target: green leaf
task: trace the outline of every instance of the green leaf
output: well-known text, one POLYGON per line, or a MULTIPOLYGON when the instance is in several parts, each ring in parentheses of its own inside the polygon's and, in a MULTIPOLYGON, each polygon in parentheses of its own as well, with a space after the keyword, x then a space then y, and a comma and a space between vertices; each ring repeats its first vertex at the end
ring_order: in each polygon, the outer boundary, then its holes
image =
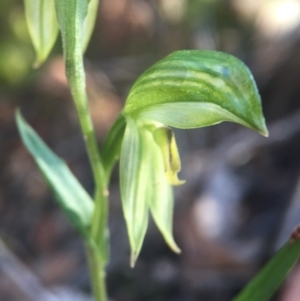
POLYGON ((291 240, 285 244, 279 251, 266 265, 250 283, 246 287, 233 301, 266 301, 270 299, 296 263, 300 256, 300 241, 295 241, 291 240))
POLYGON ((58 33, 58 26, 55 11, 54 0, 24 0, 26 17, 27 22, 30 36, 34 46, 36 53, 36 57, 35 66, 37 67, 43 63, 47 58, 56 40, 58 33))
POLYGON ((88 8, 87 16, 86 17, 83 24, 83 30, 82 45, 83 53, 84 53, 87 47, 91 37, 93 30, 95 26, 96 19, 99 5, 99 0, 90 0, 88 8))
POLYGON ((58 203, 68 218, 70 222, 85 238, 89 237, 87 232, 91 221, 94 205, 91 198, 71 172, 66 163, 53 153, 43 141, 39 137, 35 132, 26 122, 18 110, 16 113, 16 119, 19 131, 23 141, 27 149, 33 157, 49 186, 55 195, 58 203))
POLYGON ((125 117, 121 114, 120 114, 114 123, 109 132, 106 138, 101 152, 103 164, 105 170, 107 181, 108 182, 113 167, 116 161, 119 159, 120 155, 123 138, 125 132, 126 122, 125 117))
POLYGON ((120 186, 122 198, 122 205, 128 233, 131 250, 131 266, 134 266, 136 260, 140 252, 144 239, 148 224, 148 208, 147 197, 150 190, 148 180, 151 169, 145 156, 145 132, 137 126, 134 121, 129 119, 126 128, 121 151, 120 168, 120 186))
POLYGON ((222 52, 190 50, 191 51, 177 51, 155 64, 140 76, 130 91, 124 110, 124 115, 136 119, 147 119, 160 122, 173 127, 186 129, 207 126, 226 121, 236 122, 257 131, 266 136, 268 135, 262 111, 260 98, 253 78, 247 67, 238 59, 222 52))

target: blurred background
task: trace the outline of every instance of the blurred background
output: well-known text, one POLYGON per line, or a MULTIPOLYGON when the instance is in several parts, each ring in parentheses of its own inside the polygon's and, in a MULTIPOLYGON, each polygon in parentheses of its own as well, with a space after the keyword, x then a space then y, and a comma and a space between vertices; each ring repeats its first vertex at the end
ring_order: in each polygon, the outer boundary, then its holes
MULTIPOLYGON (((129 269, 129 251, 126 232, 120 204, 117 168, 114 172, 110 190, 111 261, 108 267, 108 291, 112 301, 229 301, 246 284, 289 237, 293 228, 300 222, 300 0, 102 0, 94 33, 85 60, 90 107, 100 147, 113 122, 123 106, 128 92, 135 79, 150 65, 173 51, 181 49, 208 49, 229 52, 246 63, 253 73, 261 94, 263 107, 270 135, 267 139, 235 124, 225 123, 213 127, 186 131, 176 131, 182 162, 181 178, 187 180, 187 184, 175 189, 176 203, 174 217, 175 237, 183 252, 178 257, 169 250, 155 226, 151 223, 141 255, 135 269, 129 269)), ((57 154, 66 160, 74 173, 89 192, 94 191, 91 174, 76 116, 65 78, 60 39, 56 44, 47 62, 39 69, 33 70, 34 55, 25 21, 22 0, 0 0, 0 301, 91 301, 89 278, 82 241, 62 214, 33 161, 21 143, 14 120, 14 110, 20 107, 26 119, 57 154)), ((273 300, 282 301, 300 301, 300 266, 297 266, 273 300)))

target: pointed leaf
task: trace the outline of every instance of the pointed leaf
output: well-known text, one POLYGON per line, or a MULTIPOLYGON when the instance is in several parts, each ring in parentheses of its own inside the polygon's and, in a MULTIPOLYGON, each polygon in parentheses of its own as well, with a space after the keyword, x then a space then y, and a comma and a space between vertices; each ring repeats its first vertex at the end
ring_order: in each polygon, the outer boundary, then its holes
POLYGON ((144 153, 145 151, 143 143, 144 136, 140 129, 136 126, 135 122, 129 119, 126 128, 121 151, 120 166, 120 185, 122 200, 122 205, 128 233, 131 250, 131 266, 134 266, 136 260, 140 252, 144 239, 148 224, 148 212, 147 195, 149 187, 148 179, 150 170, 149 162, 144 157, 144 153))
POLYGON ((125 115, 135 119, 139 118, 157 121, 167 125, 179 128, 196 128, 215 124, 225 121, 236 122, 255 130, 266 136, 268 135, 262 113, 261 102, 254 80, 249 70, 243 63, 233 56, 221 52, 193 50, 189 51, 177 51, 155 64, 139 77, 129 93, 124 111, 125 115))
POLYGON ((94 29, 97 15, 98 12, 99 0, 90 0, 88 7, 88 12, 83 24, 83 30, 82 45, 83 53, 84 53, 87 47, 91 37, 93 30, 94 29))
POLYGON ((37 67, 44 62, 47 58, 56 40, 58 33, 58 27, 55 10, 54 0, 24 0, 26 17, 27 22, 29 31, 36 53, 36 57, 35 66, 37 67))
POLYGON ((300 243, 299 238, 297 242, 292 240, 285 244, 279 251, 266 265, 250 283, 246 287, 233 301, 268 301, 276 291, 293 267, 300 258, 300 243))
POLYGON ((43 141, 39 137, 31 127, 25 121, 18 110, 16 113, 16 119, 19 131, 23 141, 26 147, 34 159, 45 178, 49 186, 54 193, 59 204, 71 223, 82 235, 86 237, 88 236, 87 231, 91 221, 94 205, 91 198, 71 172, 66 163, 53 153, 43 141))

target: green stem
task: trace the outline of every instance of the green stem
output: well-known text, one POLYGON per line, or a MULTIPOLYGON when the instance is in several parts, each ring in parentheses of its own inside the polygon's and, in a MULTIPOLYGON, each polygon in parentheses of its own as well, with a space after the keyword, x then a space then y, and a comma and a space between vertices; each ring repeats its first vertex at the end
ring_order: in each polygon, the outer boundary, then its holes
POLYGON ((94 248, 88 245, 86 247, 90 274, 92 285, 94 296, 96 301, 102 301, 107 300, 106 284, 105 279, 106 279, 105 266, 103 266, 103 263, 99 254, 94 248))
POLYGON ((56 6, 58 14, 58 19, 62 33, 63 40, 66 74, 77 112, 86 147, 87 152, 92 170, 95 183, 95 191, 94 195, 95 207, 90 228, 90 241, 87 241, 88 246, 87 251, 94 293, 96 301, 107 301, 105 282, 105 269, 108 245, 106 234, 107 230, 108 209, 107 190, 107 176, 101 160, 100 154, 97 143, 95 132, 88 105, 88 99, 86 91, 86 78, 83 64, 82 45, 82 26, 84 18, 84 10, 87 9, 85 1, 64 0, 56 0, 56 6))
MULTIPOLYGON (((105 250, 100 250, 102 254, 106 253, 106 241, 105 235, 107 224, 107 206, 108 208, 106 178, 103 166, 101 161, 94 129, 88 106, 85 83, 85 76, 82 55, 73 55, 70 60, 66 60, 66 72, 72 94, 78 115, 85 143, 95 182, 95 210, 91 225, 91 237, 97 246, 104 248, 105 250)), ((94 248, 90 248, 88 255, 90 263, 91 275, 95 297, 97 301, 107 301, 105 285, 105 257, 100 255, 94 248)))
POLYGON ((78 55, 74 55, 71 59, 66 61, 66 72, 72 94, 78 115, 85 143, 95 182, 95 200, 96 204, 95 215, 93 219, 91 233, 93 237, 97 242, 105 231, 107 210, 107 194, 108 196, 105 172, 101 160, 94 129, 88 106, 88 101, 86 93, 85 80, 85 76, 83 64, 82 53, 78 55), (99 217, 101 218, 99 223, 99 217))

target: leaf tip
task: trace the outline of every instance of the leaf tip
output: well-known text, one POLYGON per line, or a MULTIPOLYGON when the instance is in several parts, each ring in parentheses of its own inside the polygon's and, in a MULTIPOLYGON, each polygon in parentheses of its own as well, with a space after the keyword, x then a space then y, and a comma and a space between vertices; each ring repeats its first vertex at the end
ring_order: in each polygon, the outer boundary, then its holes
POLYGON ((130 267, 133 268, 134 268, 138 257, 138 254, 136 252, 132 252, 131 254, 130 261, 130 267))
POLYGON ((21 111, 19 107, 17 109, 16 107, 15 113, 15 117, 17 124, 18 126, 21 121, 22 121, 23 117, 21 113, 21 111))
POLYGON ((49 55, 50 54, 46 52, 46 53, 41 51, 37 51, 35 60, 32 66, 33 69, 38 69, 47 59, 49 55))
POLYGON ((260 131, 261 132, 259 133, 265 137, 269 137, 269 133, 266 127, 264 129, 260 131))
POLYGON ((263 115, 263 113, 261 113, 259 120, 256 124, 256 126, 251 129, 254 129, 255 130, 260 134, 265 137, 268 137, 269 135, 269 134, 266 123, 265 119, 263 115))
POLYGON ((265 137, 269 137, 269 132, 265 124, 265 123, 260 127, 255 129, 258 133, 265 137))
MULTIPOLYGON (((265 120, 263 116, 262 115, 258 122, 257 121, 255 125, 249 125, 251 124, 246 125, 249 128, 257 132, 262 135, 262 136, 267 137, 269 136, 269 132, 267 128, 265 120)), ((244 125, 246 124, 242 124, 244 125)))
POLYGON ((33 69, 37 69, 42 65, 43 61, 36 59, 32 66, 33 69))

